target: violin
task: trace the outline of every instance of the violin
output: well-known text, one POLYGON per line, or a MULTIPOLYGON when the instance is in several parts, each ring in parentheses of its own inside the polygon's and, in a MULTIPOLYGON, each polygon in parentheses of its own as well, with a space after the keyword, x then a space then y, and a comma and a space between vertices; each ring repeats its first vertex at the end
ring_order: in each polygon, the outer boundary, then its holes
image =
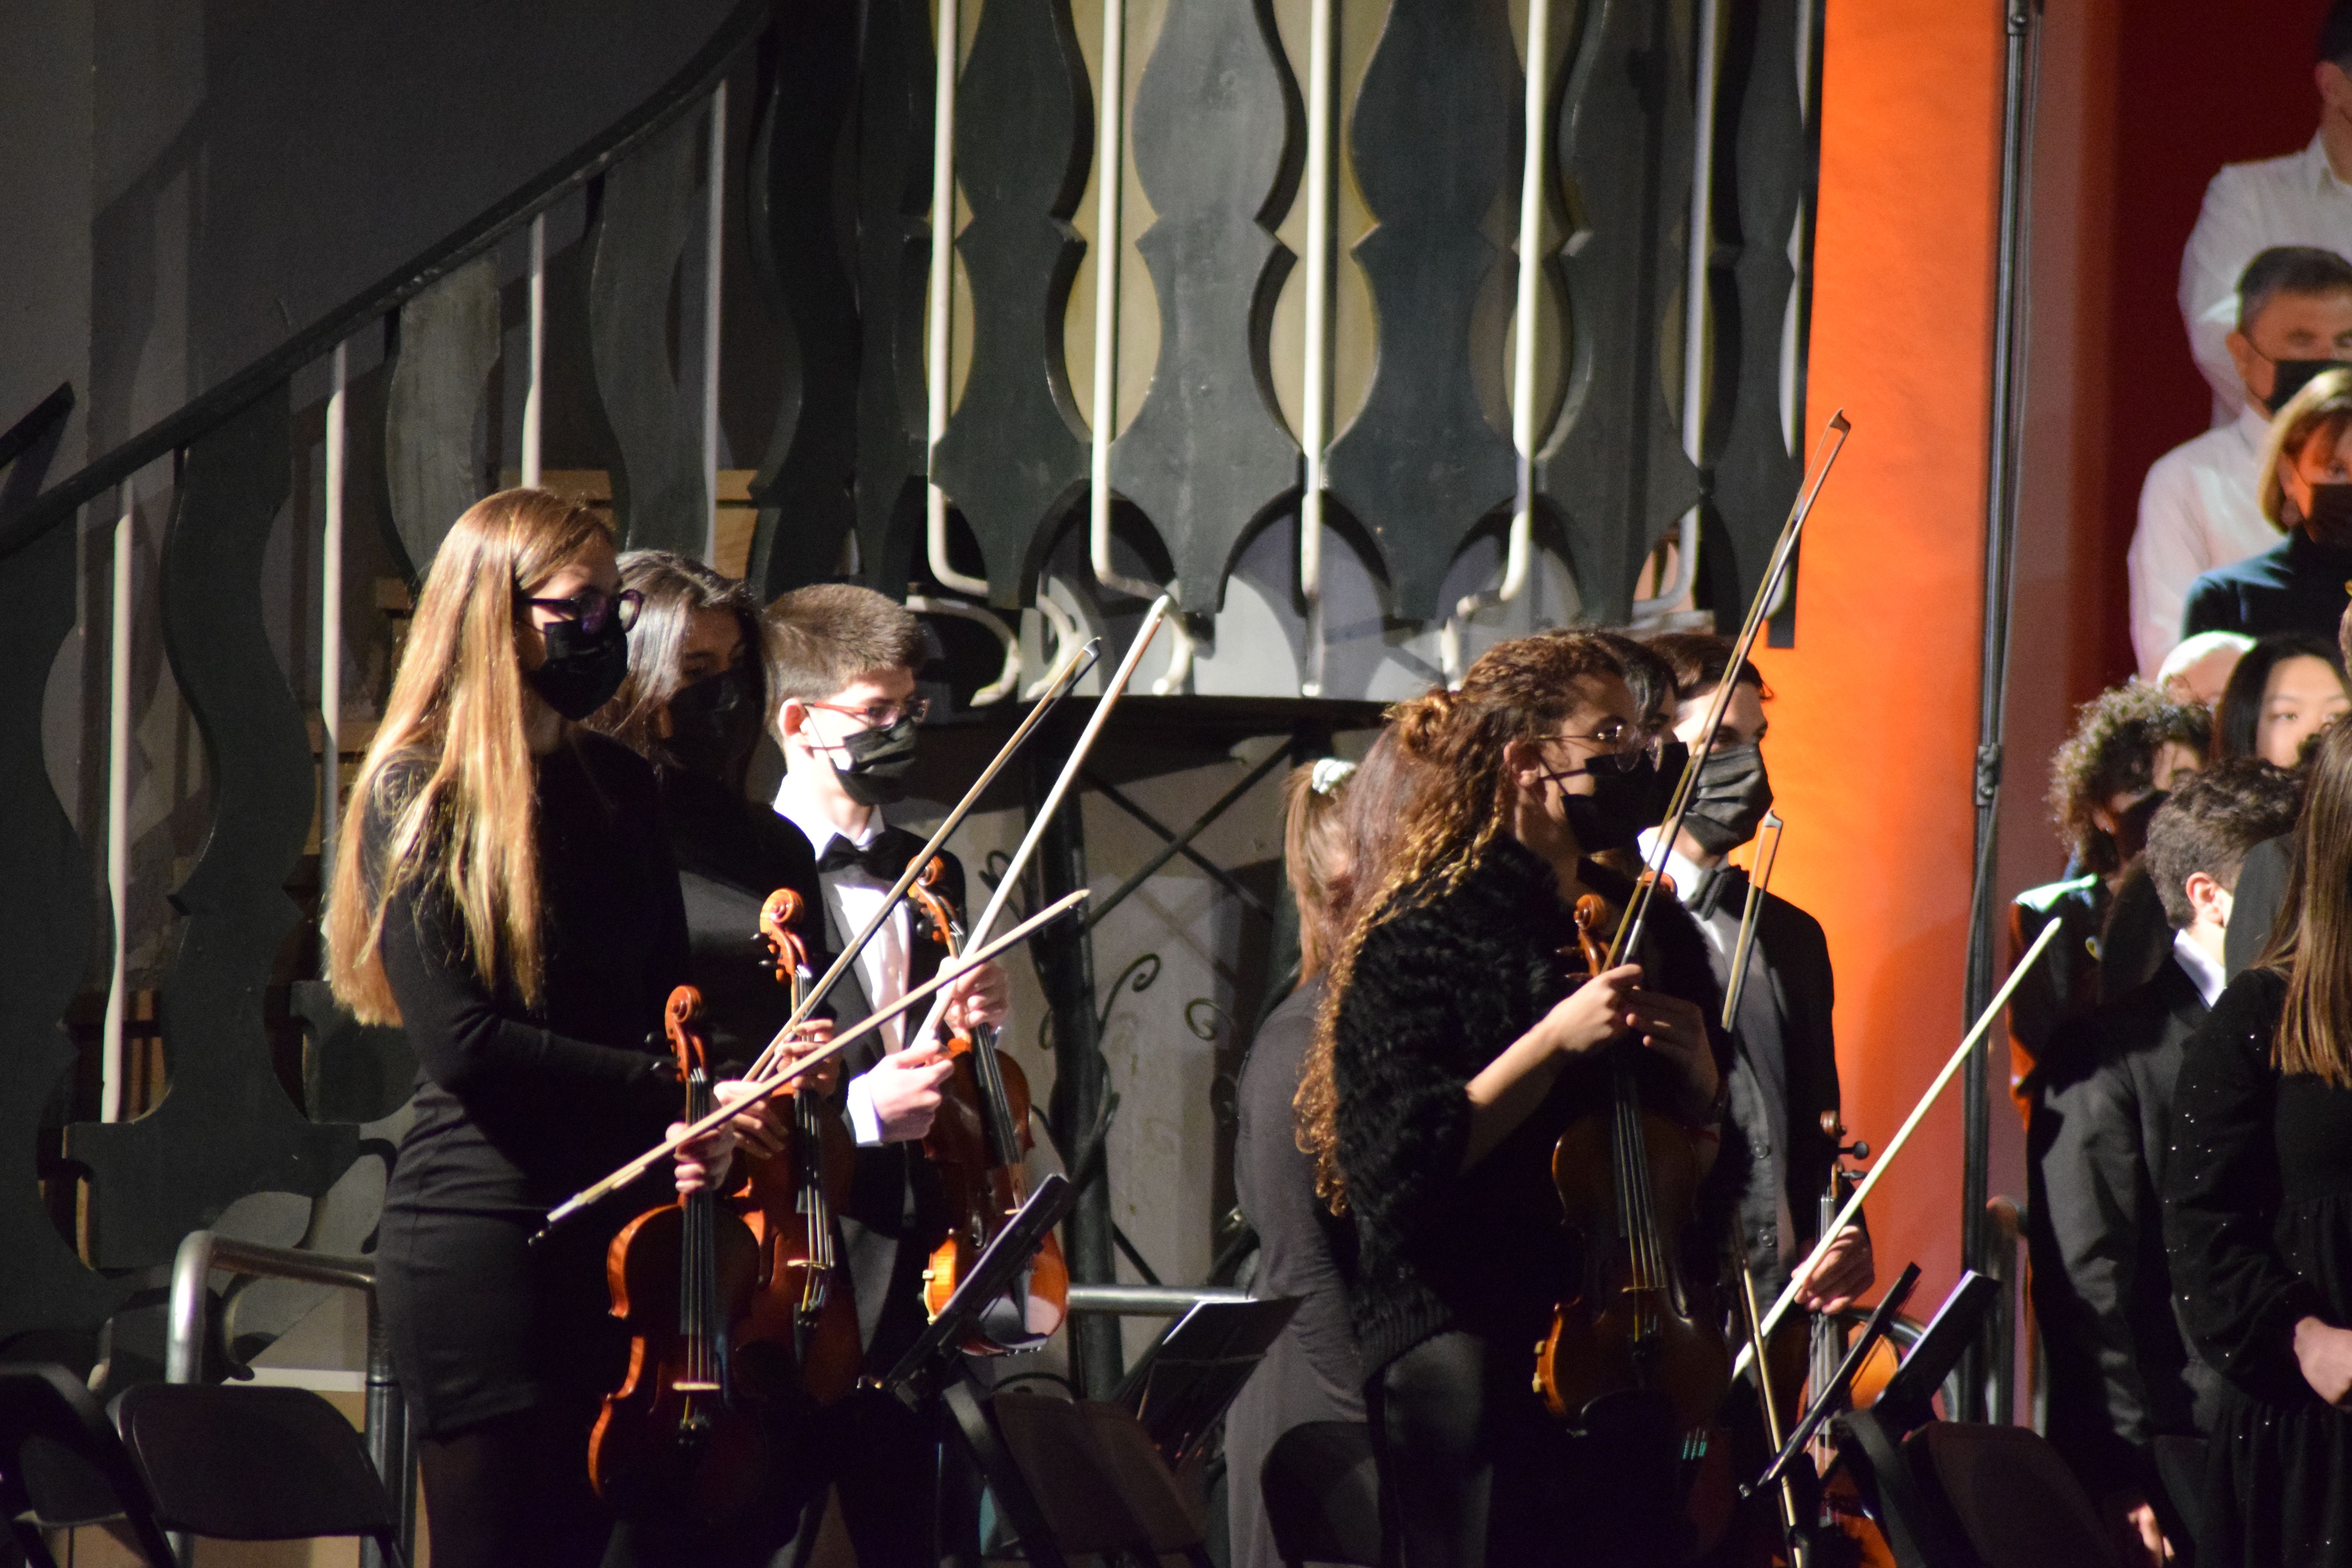
MULTIPOLYGON (((1730 1383, 1731 1361, 1710 1280, 1688 1278, 1678 1264, 1683 1237, 1696 1217, 1699 1188, 1716 1153, 1714 1144, 1676 1121, 1643 1109, 1636 1075, 1637 1052, 1621 1046, 1611 1051, 1611 1093, 1607 1109, 1571 1124, 1556 1144, 1551 1167, 1567 1226, 1581 1239, 1566 1292, 1538 1350, 1534 1385, 1553 1415, 1589 1433, 1605 1422, 1605 1405, 1630 1393, 1663 1398, 1673 1411, 1690 1489, 1692 1523, 1703 1543, 1716 1540, 1727 1526, 1737 1500, 1718 1412, 1730 1383)), ((1600 896, 1587 893, 1575 908, 1582 967, 1594 975, 1610 966, 1602 928, 1614 915, 1600 896)))
MULTIPOLYGON (((957 1066, 940 1089, 941 1101, 924 1149, 941 1175, 951 1218, 949 1235, 932 1254, 923 1276, 926 1309, 933 1320, 944 1310, 955 1289, 1027 1196, 1024 1162, 1034 1142, 1029 1128, 1031 1096, 1025 1075, 1016 1061, 998 1055, 991 1028, 954 1030, 947 1048, 957 1066)), ((1067 1313, 1068 1272, 1057 1239, 1049 1233, 1030 1267, 1024 1289, 1014 1293, 1019 1320, 999 1321, 995 1312, 982 1312, 963 1348, 970 1354, 993 1354, 1034 1348, 1059 1327, 1067 1313)), ((944 862, 934 857, 908 895, 924 912, 930 935, 952 960, 966 944, 961 915, 940 890, 944 862)))
MULTIPOLYGON (((1867 1516, 1853 1476, 1839 1465, 1825 1426, 1811 1442, 1815 1473, 1822 1478, 1818 1518, 1811 1533, 1804 1568, 1895 1568, 1896 1558, 1879 1526, 1867 1516)), ((1822 1130, 1835 1144, 1829 1181, 1820 1202, 1818 1226, 1830 1227, 1853 1186, 1854 1176, 1844 1165, 1845 1157, 1867 1158, 1870 1151, 1865 1143, 1843 1144, 1845 1130, 1833 1110, 1822 1112, 1822 1130)), ((1807 1394, 1828 1385, 1844 1358, 1847 1338, 1845 1323, 1827 1313, 1815 1312, 1810 1325, 1807 1394)), ((1899 1364, 1900 1356, 1887 1339, 1876 1342, 1854 1375, 1850 1391, 1850 1407, 1861 1410, 1872 1404, 1899 1364)))
MULTIPOLYGON (((836 1256, 835 1214, 852 1180, 854 1152, 847 1130, 825 1108, 820 1095, 794 1087, 785 1091, 791 1102, 785 1149, 772 1157, 740 1150, 747 1173, 738 1205, 760 1248, 756 1285, 741 1333, 737 1378, 773 1398, 793 1384, 822 1406, 847 1393, 856 1378, 861 1352, 854 1303, 836 1256), (778 1364, 753 1347, 792 1347, 791 1365, 778 1364)), ((794 1012, 800 1011, 811 976, 806 943, 796 929, 805 911, 804 900, 792 889, 780 889, 763 901, 759 931, 770 951, 777 982, 788 988, 794 1012)))
MULTIPOLYGON (((597 1492, 624 1514, 688 1517, 703 1524, 721 1524, 757 1500, 769 1461, 760 1420, 730 1384, 730 1327, 749 1304, 758 1268, 758 1247, 749 1228, 706 1188, 648 1210, 625 1226, 607 1248, 607 1278, 613 1312, 633 1333, 628 1367, 622 1386, 606 1396, 589 1441, 589 1473, 597 1492)), ((708 1115, 714 1105, 705 1037, 694 1023, 703 1003, 698 990, 682 984, 672 991, 665 1013, 666 1029, 685 1085, 688 1121, 708 1115)))

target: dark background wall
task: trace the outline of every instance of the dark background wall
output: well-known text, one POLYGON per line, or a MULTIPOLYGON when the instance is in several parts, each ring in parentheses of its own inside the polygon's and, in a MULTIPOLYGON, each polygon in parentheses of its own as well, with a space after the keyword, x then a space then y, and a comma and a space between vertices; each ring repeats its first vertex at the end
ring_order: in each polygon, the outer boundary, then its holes
POLYGON ((638 104, 688 59, 730 7, 721 0, 500 0, 321 5, 297 0, 0 0, 0 31, 11 57, 0 99, 0 424, 14 419, 60 381, 72 380, 84 401, 57 464, 61 474, 238 369, 289 333, 371 285, 638 104))

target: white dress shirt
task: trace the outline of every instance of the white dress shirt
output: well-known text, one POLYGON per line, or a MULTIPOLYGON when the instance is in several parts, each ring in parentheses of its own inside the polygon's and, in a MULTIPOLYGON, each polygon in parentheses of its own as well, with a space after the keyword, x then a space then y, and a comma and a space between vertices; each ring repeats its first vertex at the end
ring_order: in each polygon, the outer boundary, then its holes
POLYGON ((2195 942, 2187 930, 2176 931, 2173 946, 2174 957, 2196 985, 2209 1009, 2216 1004, 2226 984, 2225 966, 2195 942))
POLYGON ((2199 218, 2184 253, 2179 299, 2196 363, 2214 391, 2214 425, 2221 426, 2245 403, 2245 394, 2224 342, 2236 322, 2236 289, 2245 267, 2263 249, 2288 245, 2315 246, 2352 258, 2352 185, 2336 177, 2317 134, 2303 151, 2283 157, 2225 166, 2210 183, 2199 218))
MULTIPOLYGON (((877 1011, 899 999, 906 992, 910 936, 908 914, 902 900, 859 953, 856 964, 870 1005, 877 1011)), ((823 872, 819 881, 835 926, 845 942, 865 928, 890 888, 859 866, 823 872)), ((833 839, 841 836, 860 849, 873 841, 885 826, 879 810, 871 810, 861 832, 841 835, 813 798, 787 773, 774 799, 774 809, 801 830, 820 862, 833 839)), ((884 1142, 880 1122, 865 1074, 850 1081, 846 1093, 848 1119, 858 1144, 869 1146, 884 1142)), ((903 1017, 885 1021, 878 1031, 884 1050, 896 1053, 903 1043, 903 1017)))
POLYGON ((2257 493, 2261 457, 2270 426, 2260 411, 2249 404, 2228 424, 2208 431, 2160 457, 2147 474, 2139 502, 2138 521, 2127 555, 2132 638, 2141 677, 2153 681, 2165 658, 2179 643, 2186 596, 2199 574, 2239 562, 2275 547, 2283 534, 2260 512, 2257 493))

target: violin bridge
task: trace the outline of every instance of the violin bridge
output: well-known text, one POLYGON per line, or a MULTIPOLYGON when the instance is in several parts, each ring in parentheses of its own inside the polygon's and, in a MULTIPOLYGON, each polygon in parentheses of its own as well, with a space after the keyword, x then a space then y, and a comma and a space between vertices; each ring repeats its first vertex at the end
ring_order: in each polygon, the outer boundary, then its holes
POLYGON ((714 1382, 685 1381, 674 1381, 670 1386, 676 1392, 688 1394, 716 1394, 721 1391, 720 1384, 714 1382))

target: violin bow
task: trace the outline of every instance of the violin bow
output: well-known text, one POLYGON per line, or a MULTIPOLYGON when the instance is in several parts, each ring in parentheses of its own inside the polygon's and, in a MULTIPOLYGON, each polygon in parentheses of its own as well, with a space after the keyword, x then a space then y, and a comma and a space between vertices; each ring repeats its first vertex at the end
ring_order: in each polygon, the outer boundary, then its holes
POLYGON ((1697 774, 1724 721, 1741 668, 1747 661, 1784 578, 1802 529, 1852 428, 1842 408, 1831 417, 1811 470, 1791 507, 1696 737, 1690 744, 1688 760, 1677 784, 1642 877, 1637 882, 1609 952, 1612 966, 1624 963, 1639 941, 1650 902, 1696 793, 1697 774))
MULTIPOLYGON (((1837 1236, 1845 1229, 1938 1098, 2010 1001, 2015 990, 2052 944, 2063 922, 2053 920, 2048 921, 1907 1116, 1819 1237, 1804 1263, 1793 1272, 1762 1322, 1759 1337, 1769 1338, 1794 1301, 1801 1283, 1820 1265, 1837 1236)), ((1753 1348, 1743 1349, 1732 1371, 1736 1379, 1754 1365, 1753 1348)))
MULTIPOLYGON (((550 1211, 541 1229, 530 1239, 535 1244, 575 1215, 643 1175, 662 1159, 673 1155, 687 1143, 713 1131, 741 1112, 769 1100, 820 1065, 840 1055, 845 1047, 941 991, 955 980, 955 972, 943 972, 873 1013, 855 1026, 787 1065, 773 1077, 756 1083, 751 1094, 722 1104, 550 1211)), ((969 963, 985 962, 1072 910, 1091 895, 1088 889, 1077 889, 1026 919, 993 942, 970 949, 969 963)))
POLYGON ((786 1021, 746 1072, 746 1079, 758 1081, 775 1068, 784 1047, 896 909, 922 869, 978 803, 982 795, 1057 703, 1093 664, 1099 653, 1099 638, 1066 652, 1048 676, 1046 689, 997 752, 904 869, 864 926, 814 985, 803 989, 786 1021))
POLYGON ((1727 1034, 1734 1028, 1738 1006, 1747 982, 1760 910, 1771 877, 1785 825, 1776 813, 1768 810, 1759 827, 1754 863, 1728 974, 1721 1022, 1727 1034))
MULTIPOLYGON (((1072 752, 998 881, 988 904, 966 934, 967 948, 984 940, 1015 889, 1045 829, 1076 781, 1095 742, 1129 683, 1141 658, 1171 607, 1171 595, 1163 594, 1152 603, 1135 637, 1097 703, 1072 752)), ((943 994, 935 1001, 920 1027, 906 1037, 911 1044, 931 1038, 941 1020, 948 999, 943 994)), ((958 972, 980 961, 968 954, 953 965, 958 972)))

